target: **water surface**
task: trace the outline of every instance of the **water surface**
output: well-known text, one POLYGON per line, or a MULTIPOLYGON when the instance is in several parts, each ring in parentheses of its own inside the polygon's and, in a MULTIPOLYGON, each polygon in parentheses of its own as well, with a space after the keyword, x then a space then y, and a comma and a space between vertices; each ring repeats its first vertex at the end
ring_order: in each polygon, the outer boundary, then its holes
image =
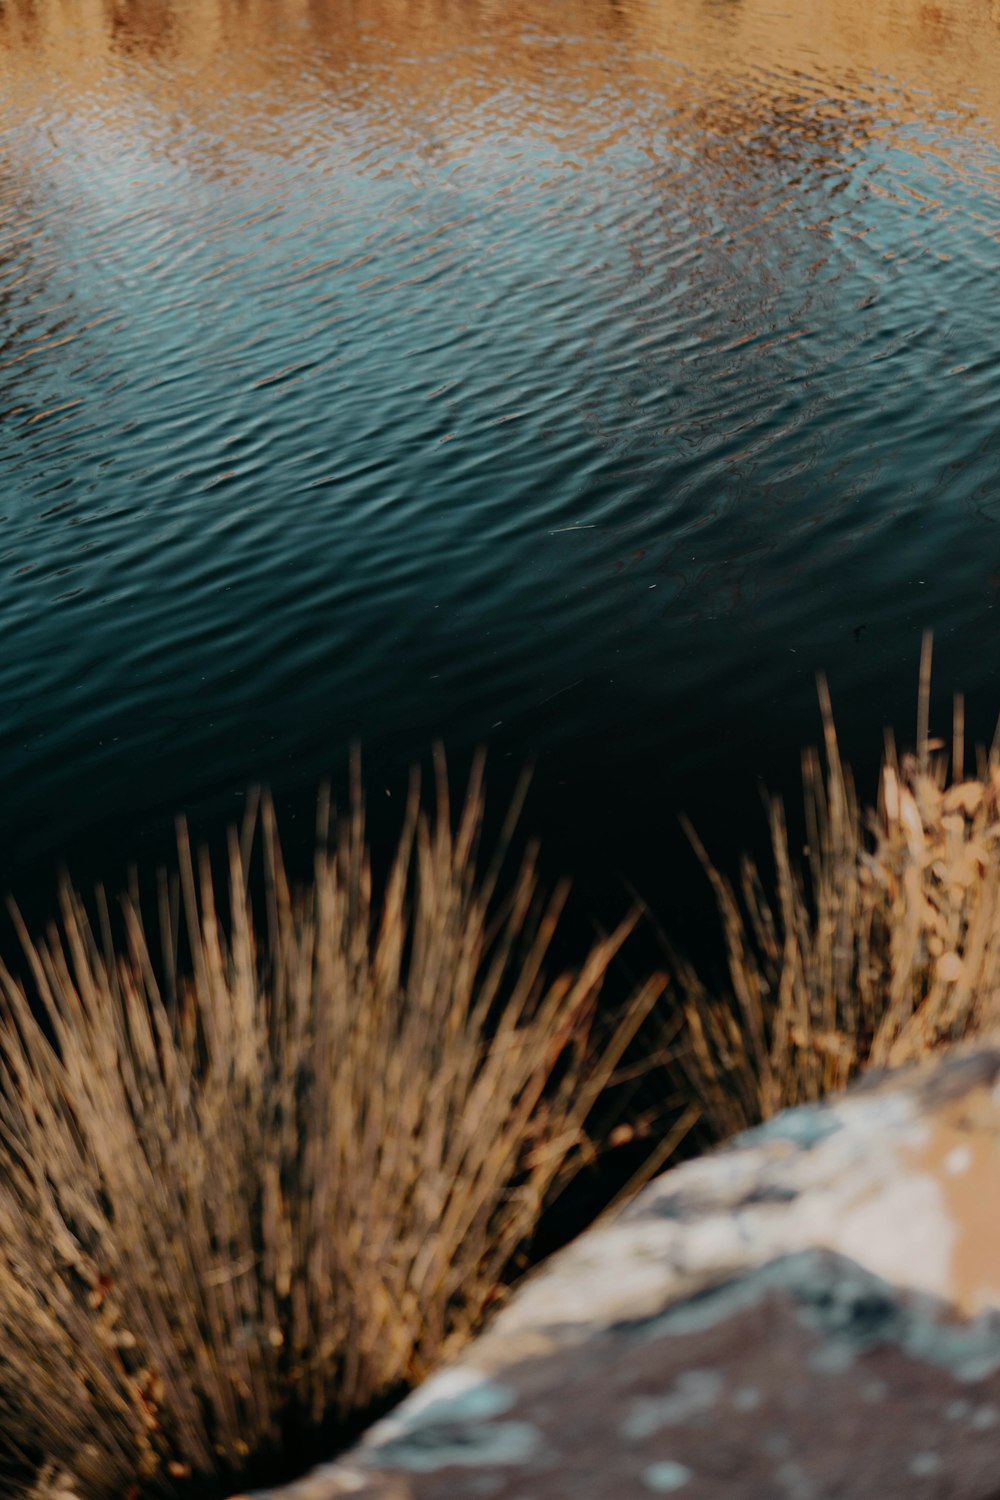
POLYGON ((754 820, 754 778, 789 783, 800 744, 815 735, 814 672, 828 671, 849 750, 877 756, 883 721, 911 722, 920 630, 935 628, 939 698, 963 685, 980 734, 1000 706, 996 644, 1000 562, 1000 14, 993 0, 840 0, 775 7, 773 0, 302 0, 8 1, 0 17, 0 851, 7 884, 44 882, 60 855, 89 877, 164 848, 174 810, 223 821, 258 777, 296 801, 360 739, 378 790, 439 736, 457 757, 486 742, 501 786, 506 767, 538 759, 534 817, 559 865, 634 878, 664 912, 685 905, 688 870, 675 865, 674 811, 686 805, 723 846, 754 820))

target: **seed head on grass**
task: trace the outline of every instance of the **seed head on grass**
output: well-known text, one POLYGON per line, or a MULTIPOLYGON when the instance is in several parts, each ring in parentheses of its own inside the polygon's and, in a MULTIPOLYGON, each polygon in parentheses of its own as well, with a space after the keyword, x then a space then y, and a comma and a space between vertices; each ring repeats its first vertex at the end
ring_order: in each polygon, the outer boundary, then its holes
POLYGON ((285 878, 271 806, 260 808, 265 913, 253 909, 249 836, 231 835, 226 908, 218 911, 211 869, 180 836, 180 891, 190 975, 177 972, 178 923, 165 885, 159 925, 164 957, 156 956, 135 899, 123 902, 123 938, 115 943, 105 912, 95 933, 79 896, 63 888, 60 921, 37 943, 22 929, 31 987, 0 966, 0 1461, 5 1492, 97 1500, 223 1493, 246 1477, 249 1464, 318 1424, 349 1416, 421 1376, 471 1335, 544 1207, 583 1158, 586 1122, 663 983, 646 983, 609 1030, 596 1016, 603 977, 630 924, 595 942, 579 971, 547 981, 542 969, 567 891, 541 892, 532 850, 501 893, 497 860, 477 875, 483 801, 478 765, 454 830, 440 766, 436 818, 427 819, 412 792, 397 853, 376 908, 358 785, 350 812, 319 845, 313 881, 296 893, 285 878))

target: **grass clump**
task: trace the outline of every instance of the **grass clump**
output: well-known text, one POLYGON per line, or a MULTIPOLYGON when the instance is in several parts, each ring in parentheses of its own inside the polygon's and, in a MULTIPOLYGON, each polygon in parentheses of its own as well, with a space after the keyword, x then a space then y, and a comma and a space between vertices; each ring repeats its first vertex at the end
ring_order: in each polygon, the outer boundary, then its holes
MULTIPOLYGON (((349 815, 333 823, 322 808, 313 880, 298 891, 287 880, 268 802, 231 838, 223 903, 206 858, 193 859, 182 830, 179 882, 162 884, 155 952, 136 895, 124 900, 118 936, 103 902, 94 928, 79 897, 66 885, 59 920, 38 943, 21 927, 29 984, 0 965, 0 1485, 23 1500, 187 1500, 282 1476, 282 1454, 324 1457, 370 1410, 419 1380, 469 1338, 520 1262, 544 1211, 592 1154, 588 1133, 611 1084, 639 1076, 650 1095, 650 1061, 625 1057, 666 982, 655 974, 610 1021, 597 1013, 604 977, 632 922, 595 941, 580 968, 549 981, 543 973, 567 890, 542 891, 532 848, 501 883, 519 798, 489 864, 481 867, 482 767, 478 763, 454 823, 439 758, 436 816, 424 815, 414 786, 385 888, 375 895, 357 770, 349 815)), ((1000 756, 994 748, 967 777, 959 701, 950 753, 928 734, 930 639, 922 657, 916 753, 899 756, 888 743, 875 808, 864 812, 839 752, 827 690, 821 682, 825 753, 804 756, 805 851, 796 857, 780 798, 769 801, 773 873, 744 858, 736 882, 719 873, 690 829, 718 900, 728 983, 713 989, 676 953, 664 1029, 671 1060, 654 1085, 673 1125, 646 1162, 662 1161, 698 1122, 702 1139, 721 1140, 780 1111, 842 1089, 866 1066, 900 1063, 1000 1026, 1000 756)), ((609 1139, 630 1139, 630 1125, 612 1121, 609 1139)))
POLYGON ((962 699, 956 699, 952 751, 928 734, 930 637, 924 637, 916 751, 902 756, 887 742, 876 807, 864 813, 839 752, 827 687, 820 681, 825 756, 807 751, 803 764, 806 841, 803 862, 793 856, 782 801, 769 800, 773 878, 747 857, 734 884, 714 867, 692 828, 689 833, 713 886, 722 923, 729 985, 720 993, 709 989, 689 961, 673 959, 684 1023, 674 1056, 682 1084, 701 1105, 703 1126, 713 1139, 724 1139, 781 1111, 842 1089, 864 1068, 911 1062, 947 1045, 1000 1027, 1000 753, 980 753, 975 774, 965 776, 962 699))
POLYGON ((0 967, 0 1461, 4 1494, 99 1500, 223 1493, 245 1479, 250 1465, 418 1380, 473 1332, 550 1200, 584 1159, 588 1118, 662 986, 657 978, 642 987, 609 1029, 596 1015, 603 977, 630 924, 595 942, 580 970, 547 981, 542 969, 567 891, 541 892, 532 850, 500 894, 497 861, 477 875, 483 808, 479 766, 453 829, 441 768, 435 819, 422 815, 415 790, 383 896, 375 901, 361 799, 320 843, 312 883, 296 893, 285 876, 271 807, 260 811, 263 881, 252 882, 249 829, 230 838, 227 900, 220 910, 208 860, 193 860, 182 832, 179 897, 164 886, 156 954, 135 898, 123 902, 124 938, 113 941, 106 909, 94 929, 77 894, 63 889, 60 921, 37 943, 22 929, 31 988, 0 967), (189 978, 179 972, 178 947, 189 949, 189 978))

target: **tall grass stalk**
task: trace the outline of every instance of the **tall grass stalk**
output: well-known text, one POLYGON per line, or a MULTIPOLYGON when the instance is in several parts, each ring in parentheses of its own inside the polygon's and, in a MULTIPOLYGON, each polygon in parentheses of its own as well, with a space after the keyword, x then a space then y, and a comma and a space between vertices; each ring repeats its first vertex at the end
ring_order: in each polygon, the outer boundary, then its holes
POLYGON ((825 753, 806 752, 803 763, 806 846, 801 861, 793 854, 781 799, 769 800, 772 873, 744 858, 736 883, 719 873, 690 825, 688 832, 713 885, 722 924, 729 986, 711 990, 689 961, 673 956, 684 1023, 673 1057, 684 1088, 701 1104, 704 1125, 714 1139, 723 1139, 780 1111, 843 1088, 863 1067, 909 1062, 949 1043, 1000 1027, 1000 754, 980 752, 975 775, 964 774, 964 704, 956 699, 950 757, 945 742, 929 737, 930 637, 925 637, 921 661, 916 750, 900 757, 889 739, 881 771, 877 807, 863 814, 849 773, 841 759, 827 686, 820 681, 825 753))
POLYGON ((577 972, 546 980, 543 968, 567 890, 542 893, 532 849, 501 892, 498 860, 476 875, 484 804, 478 765, 454 828, 440 763, 435 818, 423 815, 415 787, 384 893, 376 905, 360 789, 330 838, 325 808, 312 883, 294 892, 284 872, 272 808, 265 799, 257 817, 263 853, 263 911, 253 908, 250 825, 230 837, 228 887, 222 909, 207 858, 194 858, 181 828, 179 899, 163 884, 157 953, 135 898, 122 903, 123 939, 116 940, 104 905, 94 930, 79 896, 64 886, 60 919, 39 942, 20 928, 31 984, 0 966, 0 1449, 5 1493, 115 1500, 173 1495, 193 1481, 218 1494, 310 1426, 359 1411, 442 1361, 473 1332, 549 1201, 585 1157, 587 1120, 663 985, 652 978, 609 1028, 596 1014, 603 978, 631 923, 598 940, 577 972), (189 977, 179 972, 178 949, 190 950, 189 977))

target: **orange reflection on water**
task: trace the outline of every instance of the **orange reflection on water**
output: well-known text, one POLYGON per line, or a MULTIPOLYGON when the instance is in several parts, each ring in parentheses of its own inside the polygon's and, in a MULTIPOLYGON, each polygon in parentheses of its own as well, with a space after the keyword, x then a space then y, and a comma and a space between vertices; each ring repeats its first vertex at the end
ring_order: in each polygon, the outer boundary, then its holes
POLYGON ((615 135, 608 99, 627 116, 642 102, 702 136, 725 137, 766 152, 771 136, 863 117, 888 129, 944 109, 962 120, 1000 119, 1000 0, 792 0, 780 10, 773 0, 494 0, 72 0, 10 0, 0 15, 0 72, 8 117, 56 95, 67 108, 90 103, 108 115, 142 106, 233 139, 293 102, 330 97, 379 121, 382 134, 430 127, 431 150, 448 144, 432 134, 437 121, 445 135, 513 119, 585 158, 601 152, 615 135))

